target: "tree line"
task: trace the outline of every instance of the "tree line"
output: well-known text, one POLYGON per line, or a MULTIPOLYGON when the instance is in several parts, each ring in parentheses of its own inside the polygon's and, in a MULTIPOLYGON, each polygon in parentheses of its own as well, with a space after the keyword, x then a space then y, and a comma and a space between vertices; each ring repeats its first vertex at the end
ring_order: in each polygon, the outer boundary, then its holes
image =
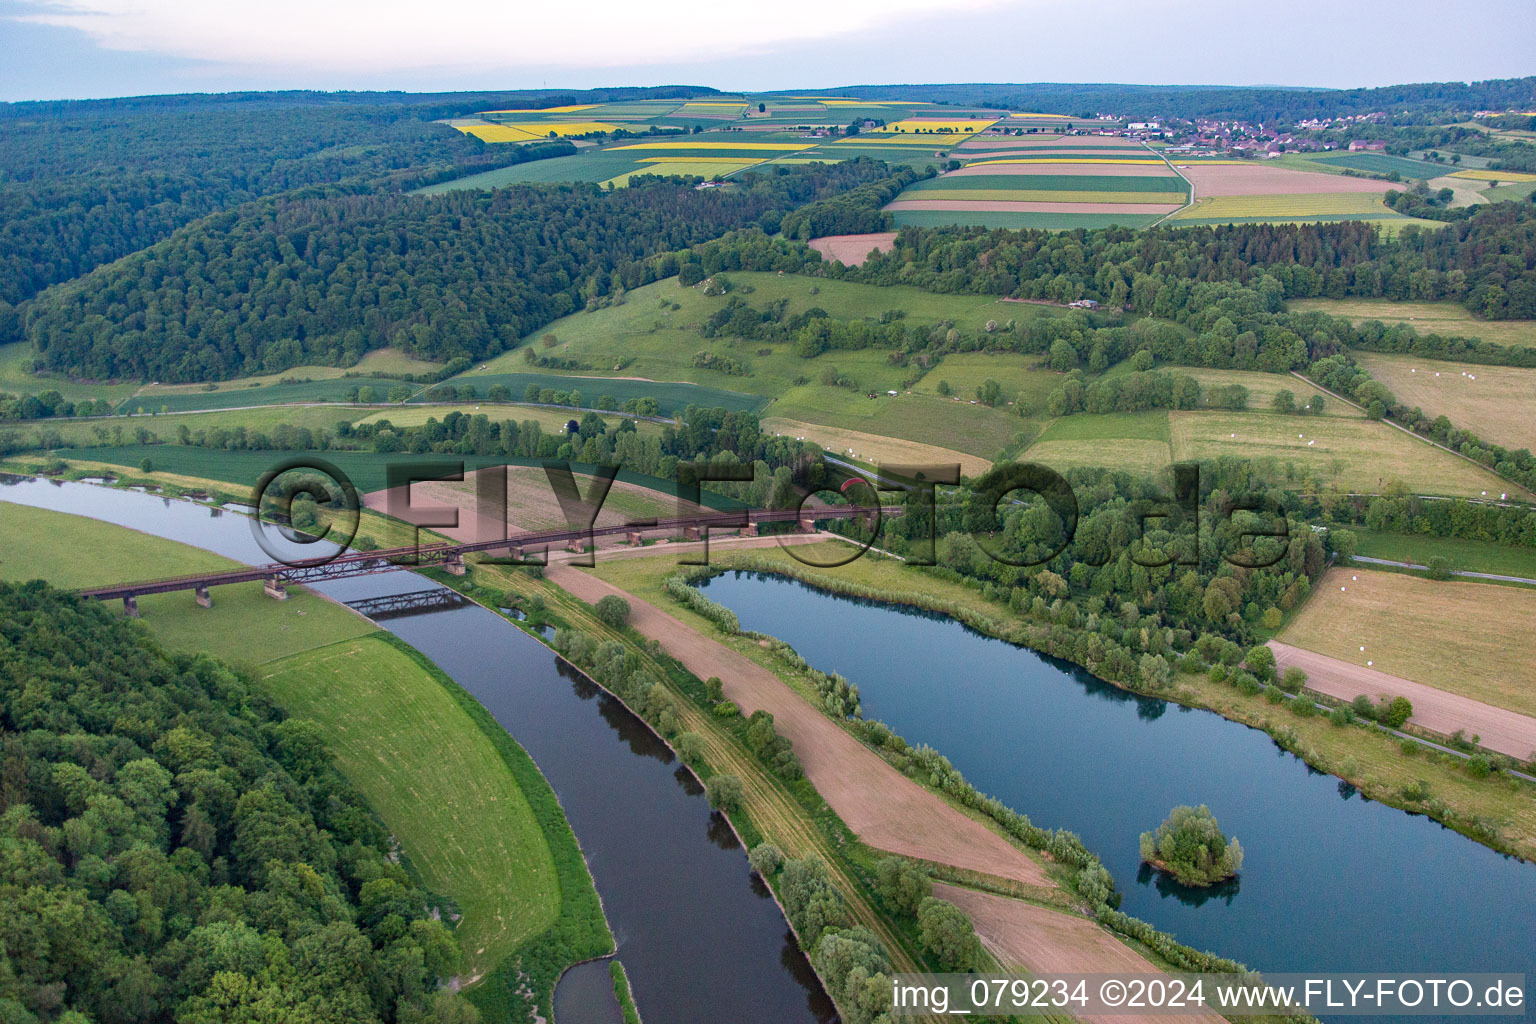
POLYGON ((98 379, 213 380, 313 363, 350 366, 372 349, 390 346, 426 359, 483 358, 512 347, 523 334, 601 298, 676 272, 675 263, 650 257, 685 248, 751 222, 772 231, 792 208, 881 176, 881 166, 864 159, 829 165, 809 165, 744 175, 733 188, 700 192, 679 180, 649 179, 624 190, 605 191, 591 184, 515 188, 425 196, 371 194, 361 187, 314 189, 256 201, 192 224, 163 243, 29 303, 21 332, 34 344, 42 368, 98 379))
POLYGON ((0 1017, 23 1024, 49 1020, 197 1024, 259 1018, 297 1022, 473 1022, 479 1015, 463 998, 438 986, 463 968, 458 942, 433 911, 454 908, 417 886, 392 856, 389 832, 334 767, 323 736, 310 722, 285 718, 243 677, 211 657, 167 653, 103 606, 36 583, 0 585, 0 737, 4 738, 0 776, 0 896, 0 1017))

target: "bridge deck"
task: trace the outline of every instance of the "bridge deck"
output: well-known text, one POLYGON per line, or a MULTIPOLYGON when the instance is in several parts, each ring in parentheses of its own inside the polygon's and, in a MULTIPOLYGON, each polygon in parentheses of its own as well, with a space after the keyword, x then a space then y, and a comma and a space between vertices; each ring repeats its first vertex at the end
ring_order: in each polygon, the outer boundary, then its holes
POLYGON ((120 599, 245 582, 280 580, 301 583, 458 562, 466 554, 513 548, 536 548, 629 533, 711 528, 739 528, 754 524, 826 520, 902 514, 902 507, 820 506, 801 509, 748 510, 630 522, 616 526, 544 531, 465 543, 443 542, 365 552, 346 552, 324 561, 266 564, 222 571, 89 588, 78 591, 81 596, 103 600, 120 599))

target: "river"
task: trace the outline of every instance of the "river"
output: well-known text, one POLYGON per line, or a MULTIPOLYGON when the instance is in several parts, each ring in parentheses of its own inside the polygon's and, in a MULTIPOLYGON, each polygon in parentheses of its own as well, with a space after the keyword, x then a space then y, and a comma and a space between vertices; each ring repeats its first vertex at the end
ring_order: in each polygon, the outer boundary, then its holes
POLYGON ((1536 866, 1497 853, 1428 819, 1364 798, 1345 782, 1314 770, 1273 743, 1267 735, 1209 712, 1127 693, 1067 663, 984 636, 946 617, 829 594, 780 577, 734 572, 707 582, 707 595, 736 612, 743 627, 783 638, 818 669, 839 672, 859 686, 865 717, 882 720, 911 742, 928 744, 947 756, 979 790, 996 796, 1041 826, 1075 830, 1113 873, 1124 895, 1123 909, 1196 946, 1270 971, 1510 971, 1536 978, 1536 866), (1140 866, 1138 839, 1177 805, 1204 803, 1246 850, 1240 879, 1216 889, 1190 890, 1140 866))
MULTIPOLYGON (((589 864, 646 1024, 708 1020, 827 1023, 834 1011, 766 889, 750 872, 744 852, 724 819, 710 811, 701 786, 643 722, 533 638, 494 612, 471 605, 383 619, 379 624, 421 651, 482 703, 531 755, 558 796, 589 864)), ((184 501, 87 484, 9 479, 0 488, 0 500, 85 515, 194 545, 249 564, 272 561, 254 541, 248 518, 184 501)), ((556 992, 557 1024, 604 1024, 617 1018, 605 963, 595 963, 568 973, 556 992)), ((436 586, 407 571, 330 582, 315 588, 342 602, 420 590, 436 586)), ((314 547, 294 552, 314 558, 314 547)))

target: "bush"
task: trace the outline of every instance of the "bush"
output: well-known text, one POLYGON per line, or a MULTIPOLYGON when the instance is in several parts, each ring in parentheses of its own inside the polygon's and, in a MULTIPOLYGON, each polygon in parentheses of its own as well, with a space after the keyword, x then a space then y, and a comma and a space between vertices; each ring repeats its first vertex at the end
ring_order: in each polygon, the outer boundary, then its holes
POLYGON ((1362 694, 1354 698, 1350 706, 1355 717, 1369 721, 1374 721, 1377 716, 1377 710, 1374 704, 1367 695, 1362 694))
POLYGON ((1435 580, 1448 580, 1451 576, 1451 565, 1448 559, 1443 556, 1436 555, 1429 558, 1426 563, 1428 578, 1435 580))
POLYGON ((700 735, 691 731, 686 731, 677 735, 673 741, 673 745, 679 755, 685 761, 691 763, 696 762, 702 755, 704 747, 704 741, 700 735))
POLYGON ((1206 886, 1238 874, 1244 854, 1236 838, 1228 840, 1220 830, 1216 818, 1204 804, 1194 808, 1186 805, 1174 808, 1169 817, 1153 832, 1142 833, 1140 848, 1142 860, 1171 873, 1183 884, 1195 886, 1206 886))
POLYGON ((1245 671, 1239 671, 1233 678, 1234 685, 1243 694, 1247 696, 1253 696, 1258 694, 1262 688, 1262 684, 1251 674, 1245 671))
POLYGON ((1353 723, 1355 716, 1352 708, 1346 705, 1334 708, 1328 715, 1329 722, 1333 725, 1341 727, 1349 725, 1353 723))
POLYGON ((1285 669, 1280 678, 1278 685, 1284 691, 1291 694, 1297 694, 1305 687, 1308 677, 1305 671, 1296 666, 1290 666, 1285 669))
POLYGON ((1466 767, 1468 774, 1477 779, 1485 779, 1493 772, 1493 764, 1486 755, 1478 754, 1468 759, 1466 767))
POLYGON ((605 624, 615 629, 622 629, 628 622, 631 612, 631 608, 628 602, 620 596, 609 594, 599 599, 594 607, 596 616, 605 624))
POLYGON ((915 915, 924 901, 932 895, 932 882, 926 870, 910 860, 900 857, 889 857, 881 860, 876 866, 876 891, 897 912, 906 916, 915 915))
POLYGON ((1266 701, 1271 704, 1278 705, 1286 700, 1285 694, 1276 686, 1270 685, 1263 688, 1263 694, 1266 701))
POLYGON ((975 967, 980 958, 981 947, 970 919, 958 906, 931 896, 923 900, 919 907, 917 916, 920 937, 924 950, 931 955, 942 971, 966 971, 975 967))
POLYGON ((1246 668, 1261 680, 1268 680, 1273 679, 1276 665, 1273 653, 1266 645, 1256 645, 1248 650, 1245 657, 1246 668))
POLYGON ((766 879, 771 877, 778 872, 784 861, 783 853, 773 843, 763 842, 753 848, 749 854, 749 863, 753 870, 766 879))
POLYGON ((1412 703, 1405 697, 1397 696, 1389 700, 1383 699, 1377 717, 1384 724, 1391 728, 1400 728, 1406 723, 1413 713, 1412 703))
POLYGON ((729 813, 740 809, 743 799, 743 785, 740 778, 731 774, 719 774, 710 778, 706 784, 706 788, 711 808, 729 813))

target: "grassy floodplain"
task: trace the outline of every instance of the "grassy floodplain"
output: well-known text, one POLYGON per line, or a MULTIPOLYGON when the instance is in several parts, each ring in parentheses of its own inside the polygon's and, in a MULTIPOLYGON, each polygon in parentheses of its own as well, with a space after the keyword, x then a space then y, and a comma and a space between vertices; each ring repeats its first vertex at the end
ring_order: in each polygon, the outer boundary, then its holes
POLYGON ((1348 589, 1320 586, 1280 636, 1284 642, 1356 665, 1372 661, 1374 669, 1530 716, 1536 716, 1536 693, 1529 684, 1529 640, 1536 617, 1536 591, 1459 580, 1435 581, 1409 575, 1352 568, 1348 589))
POLYGON ((1403 324, 1414 327, 1419 333, 1476 338, 1503 345, 1536 345, 1536 322, 1525 320, 1490 321, 1477 318, 1456 302, 1398 302, 1381 299, 1295 299, 1288 302, 1290 309, 1315 310, 1342 317, 1357 323, 1373 319, 1389 324, 1403 324))
MULTIPOLYGON (((469 966, 465 984, 496 975, 494 983, 471 989, 471 997, 492 1015, 513 1013, 513 992, 531 979, 546 1015, 555 978, 564 965, 610 951, 613 945, 592 882, 557 800, 531 760, 482 707, 425 659, 351 610, 300 588, 291 588, 288 601, 274 602, 253 585, 216 588, 212 610, 199 608, 187 592, 140 598, 141 620, 158 641, 173 649, 208 653, 243 666, 287 713, 317 721, 327 735, 340 767, 400 842, 409 864, 429 889, 454 901, 463 916, 455 927, 469 966)), ((40 578, 67 587, 232 567, 235 563, 214 554, 94 519, 0 502, 0 515, 13 542, 0 566, 0 579, 40 578)))
POLYGON ((1536 579, 1536 549, 1508 546, 1486 541, 1432 536, 1387 533, 1351 528, 1357 537, 1356 553, 1360 555, 1424 565, 1436 556, 1446 558, 1452 569, 1523 577, 1536 579))
POLYGON ((1358 363, 1388 387, 1405 406, 1421 408, 1429 417, 1445 415, 1456 427, 1474 432, 1485 440, 1495 442, 1511 449, 1536 449, 1536 370, 1432 360, 1416 356, 1359 352, 1355 356, 1358 363))

